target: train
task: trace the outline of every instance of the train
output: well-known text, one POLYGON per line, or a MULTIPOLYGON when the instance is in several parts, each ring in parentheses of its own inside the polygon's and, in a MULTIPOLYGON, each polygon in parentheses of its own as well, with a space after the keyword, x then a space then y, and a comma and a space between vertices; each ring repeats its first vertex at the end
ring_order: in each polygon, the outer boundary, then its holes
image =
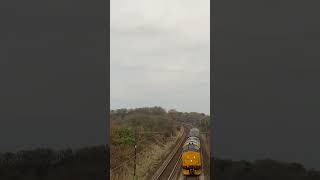
POLYGON ((181 156, 182 162, 182 171, 185 176, 197 176, 201 175, 202 169, 201 148, 200 137, 200 133, 199 129, 195 128, 191 128, 187 138, 182 148, 182 158, 181 156))
POLYGON ((190 129, 190 131, 188 137, 198 137, 199 139, 200 133, 200 132, 198 128, 194 128, 190 129))

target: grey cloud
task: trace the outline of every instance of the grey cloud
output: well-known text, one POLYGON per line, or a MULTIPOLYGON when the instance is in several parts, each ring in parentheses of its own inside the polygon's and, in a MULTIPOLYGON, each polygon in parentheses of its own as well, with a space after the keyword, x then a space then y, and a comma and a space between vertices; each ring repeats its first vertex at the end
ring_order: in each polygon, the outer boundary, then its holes
MULTIPOLYGON (((207 0, 186 3, 181 1, 170 3, 170 7, 167 6, 168 1, 153 0, 151 5, 149 1, 139 0, 137 4, 150 8, 144 9, 131 4, 130 7, 126 6, 120 11, 111 11, 111 103, 111 108, 148 106, 157 105, 167 108, 175 108, 182 111, 196 111, 209 113, 210 109, 209 105, 210 69, 209 11, 209 1, 207 0), (190 25, 192 22, 195 26, 190 25), (188 13, 191 9, 192 13, 188 13)), ((127 2, 131 3, 127 0, 115 1, 111 1, 111 9, 127 2)))

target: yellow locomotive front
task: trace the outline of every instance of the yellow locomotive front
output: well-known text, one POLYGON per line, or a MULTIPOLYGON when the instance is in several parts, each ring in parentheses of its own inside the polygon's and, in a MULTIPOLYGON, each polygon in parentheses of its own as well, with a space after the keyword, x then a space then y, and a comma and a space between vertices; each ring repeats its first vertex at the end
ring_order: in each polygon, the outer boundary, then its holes
POLYGON ((201 173, 201 158, 200 151, 199 147, 193 144, 188 144, 183 147, 182 160, 183 175, 200 175, 201 173))

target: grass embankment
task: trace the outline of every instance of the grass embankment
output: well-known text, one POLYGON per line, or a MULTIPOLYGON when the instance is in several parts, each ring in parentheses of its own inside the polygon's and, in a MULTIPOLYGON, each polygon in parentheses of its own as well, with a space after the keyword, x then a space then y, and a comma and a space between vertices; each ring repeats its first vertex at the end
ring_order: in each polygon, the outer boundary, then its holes
MULTIPOLYGON (((148 176, 149 178, 150 173, 152 173, 156 171, 156 169, 162 161, 168 154, 174 146, 179 138, 182 136, 182 130, 180 129, 176 134, 175 136, 171 136, 170 138, 162 139, 161 138, 156 141, 150 143, 150 142, 146 143, 144 148, 138 153, 137 158, 137 164, 136 179, 139 180, 146 180, 148 176)), ((134 167, 133 160, 130 160, 120 168, 115 171, 111 171, 111 180, 129 180, 134 178, 133 175, 134 167)))
POLYGON ((134 167, 134 146, 137 142, 137 160, 136 177, 140 180, 147 179, 148 175, 153 172, 166 156, 172 147, 176 142, 177 138, 181 135, 180 127, 182 122, 192 124, 196 126, 200 126, 204 129, 208 129, 209 117, 204 114, 198 113, 185 113, 172 110, 167 111, 160 107, 144 107, 146 108, 126 109, 119 109, 110 111, 111 126, 110 141, 111 139, 110 152, 111 179, 116 180, 129 180, 133 179, 134 167))

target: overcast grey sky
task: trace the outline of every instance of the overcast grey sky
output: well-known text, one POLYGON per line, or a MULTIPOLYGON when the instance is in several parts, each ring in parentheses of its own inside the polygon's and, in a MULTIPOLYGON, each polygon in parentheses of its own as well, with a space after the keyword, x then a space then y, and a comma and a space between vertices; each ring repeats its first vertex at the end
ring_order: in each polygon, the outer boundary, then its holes
POLYGON ((210 112, 210 21, 210 1, 208 0, 136 0, 111 0, 111 67, 110 93, 112 109, 126 107, 159 106, 166 108, 174 108, 180 111, 194 111, 208 113, 210 112))

